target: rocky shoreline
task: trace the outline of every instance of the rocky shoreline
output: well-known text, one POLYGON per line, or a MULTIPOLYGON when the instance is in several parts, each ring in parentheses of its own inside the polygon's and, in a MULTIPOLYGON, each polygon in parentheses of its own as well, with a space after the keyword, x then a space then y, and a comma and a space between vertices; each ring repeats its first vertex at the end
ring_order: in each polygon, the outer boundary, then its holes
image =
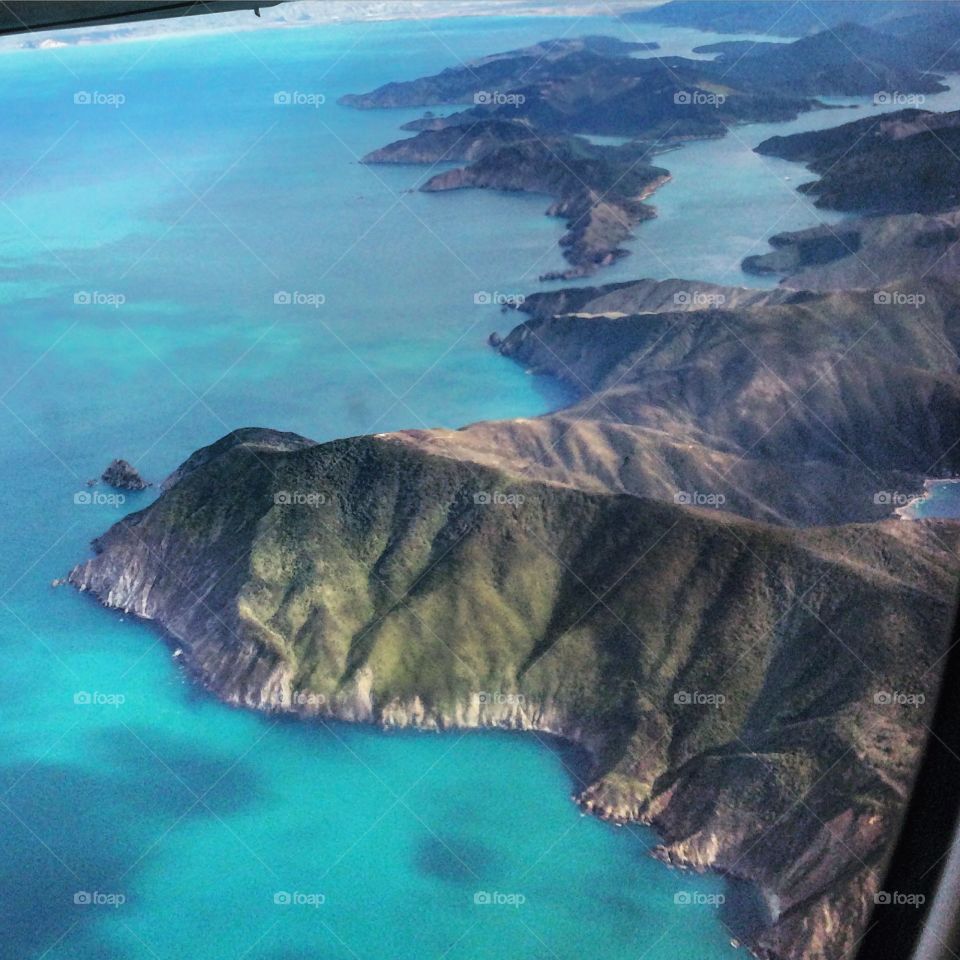
MULTIPOLYGON (((588 160, 584 165, 576 154, 566 154, 563 146, 541 148, 540 144, 528 144, 529 156, 520 161, 514 158, 505 163, 499 154, 471 166, 438 173, 420 188, 425 192, 434 193, 469 188, 487 188, 553 194, 558 198, 547 208, 546 215, 566 219, 567 232, 559 242, 571 267, 541 275, 540 280, 569 280, 591 275, 599 268, 610 265, 630 253, 620 245, 630 238, 632 226, 656 216, 655 209, 644 202, 672 178, 665 170, 648 166, 638 167, 638 157, 616 162, 588 160), (615 187, 603 190, 603 183, 614 183, 615 187)), ((602 152, 593 147, 595 155, 602 152)))

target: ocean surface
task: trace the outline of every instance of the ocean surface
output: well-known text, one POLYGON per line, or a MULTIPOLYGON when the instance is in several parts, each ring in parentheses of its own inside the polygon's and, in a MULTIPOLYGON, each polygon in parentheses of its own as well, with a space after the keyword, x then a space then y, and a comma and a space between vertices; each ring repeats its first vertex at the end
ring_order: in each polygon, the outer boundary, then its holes
MULTIPOLYGON (((670 53, 719 38, 691 31, 644 28, 642 36, 600 17, 409 21, 255 32, 10 53, 0 56, 0 325, 0 421, 3 425, 0 583, 0 958, 12 960, 307 960, 429 960, 582 960, 717 960, 734 955, 719 902, 733 893, 720 878, 674 872, 647 856, 654 834, 583 818, 568 798, 576 788, 577 758, 532 735, 381 733, 366 729, 296 723, 224 707, 189 682, 157 632, 51 583, 87 554, 90 538, 155 496, 153 490, 119 499, 85 483, 120 455, 158 482, 193 450, 242 425, 274 426, 319 438, 541 413, 565 402, 563 390, 526 373, 486 348, 487 332, 512 325, 488 300, 537 289, 536 275, 559 266, 562 223, 543 216, 547 198, 478 192, 433 196, 410 191, 428 175, 422 168, 364 168, 356 158, 392 139, 416 111, 356 112, 335 105, 337 96, 555 36, 600 33, 659 40, 670 53)), ((743 127, 727 140, 690 145, 663 156, 675 179, 654 197, 661 217, 638 228, 632 256, 595 279, 681 275, 755 284, 737 265, 773 232, 811 225, 824 217, 793 189, 803 168, 750 153, 769 134, 838 123, 847 111, 822 111, 790 124, 743 127)))
POLYGON ((896 512, 905 519, 946 518, 960 520, 960 480, 954 479, 928 480, 922 495, 908 499, 905 494, 897 494, 897 498, 901 503, 896 512))

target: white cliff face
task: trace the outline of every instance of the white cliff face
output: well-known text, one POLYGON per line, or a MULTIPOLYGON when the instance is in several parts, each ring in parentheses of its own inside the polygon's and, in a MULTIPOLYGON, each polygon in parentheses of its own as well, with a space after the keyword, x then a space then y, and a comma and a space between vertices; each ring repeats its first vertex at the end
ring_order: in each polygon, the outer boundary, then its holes
POLYGON ((474 694, 443 709, 429 706, 419 694, 404 700, 396 698, 377 703, 374 671, 368 667, 359 668, 342 690, 331 696, 297 688, 293 669, 259 643, 242 639, 240 630, 232 630, 225 617, 205 610, 204 598, 195 595, 171 611, 158 598, 148 566, 135 557, 127 564, 83 562, 70 574, 69 581, 82 591, 92 591, 105 606, 161 624, 182 651, 182 665, 204 685, 227 703, 254 709, 380 725, 387 728, 532 730, 584 744, 593 742, 578 725, 569 721, 555 703, 529 703, 521 697, 474 694), (197 619, 186 614, 187 607, 213 628, 205 632, 184 627, 197 619))

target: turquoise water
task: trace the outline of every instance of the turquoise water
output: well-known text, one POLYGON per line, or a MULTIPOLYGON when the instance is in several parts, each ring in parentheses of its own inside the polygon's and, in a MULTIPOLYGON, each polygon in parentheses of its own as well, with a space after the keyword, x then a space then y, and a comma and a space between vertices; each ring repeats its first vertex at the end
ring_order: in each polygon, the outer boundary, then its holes
POLYGON ((923 496, 912 500, 897 511, 901 516, 910 519, 934 518, 960 520, 960 481, 953 479, 949 480, 931 480, 927 482, 923 496))
MULTIPOLYGON (((74 960, 368 958, 626 958, 716 960, 733 954, 714 899, 725 891, 721 880, 672 872, 646 856, 652 834, 582 818, 570 800, 573 758, 532 736, 396 734, 284 722, 224 707, 189 684, 155 632, 49 583, 85 555, 88 541, 124 512, 147 505, 154 492, 132 495, 119 505, 74 502, 113 456, 125 456, 158 481, 192 450, 242 425, 272 425, 321 439, 406 426, 459 425, 478 418, 537 414, 565 402, 564 393, 494 355, 483 342, 490 328, 508 323, 476 294, 528 292, 537 273, 559 267, 562 224, 542 216, 546 199, 480 192, 438 197, 406 192, 426 176, 423 168, 363 168, 355 158, 392 138, 412 111, 359 113, 335 106, 338 95, 563 33, 629 33, 603 18, 494 20, 383 23, 16 53, 0 57, 0 95, 6 135, 0 139, 0 412, 5 446, 0 557, 0 758, 0 958, 74 960), (320 107, 273 104, 279 91, 327 98, 320 107), (476 893, 496 894, 510 903, 474 904, 476 893)), ((796 227, 816 220, 806 201, 758 182, 716 141, 669 154, 676 181, 662 192, 661 219, 638 230, 635 257, 601 279, 662 272, 644 250, 712 279, 740 275, 720 253, 788 206, 796 227), (756 198, 755 209, 703 210, 719 178, 756 198), (718 177, 687 176, 695 163, 705 163, 718 177)), ((663 31, 661 40, 680 49, 706 39, 690 31, 663 31)))

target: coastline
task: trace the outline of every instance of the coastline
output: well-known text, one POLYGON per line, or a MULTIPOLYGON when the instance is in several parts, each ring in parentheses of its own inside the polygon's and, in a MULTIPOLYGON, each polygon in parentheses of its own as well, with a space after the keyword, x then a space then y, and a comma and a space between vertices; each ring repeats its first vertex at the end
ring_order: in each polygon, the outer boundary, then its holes
MULTIPOLYGON (((788 532, 703 510, 517 482, 496 472, 414 452, 394 441, 359 439, 260 455, 236 445, 183 474, 155 505, 120 522, 95 545, 96 555, 71 571, 70 582, 108 606, 152 621, 180 643, 181 657, 209 691, 228 704, 315 721, 328 719, 399 730, 488 729, 555 735, 602 759, 602 776, 578 793, 581 808, 613 823, 637 822, 654 828, 660 840, 653 857, 675 866, 743 880, 784 905, 776 923, 748 939, 764 956, 798 958, 811 948, 829 951, 860 922, 863 901, 854 891, 872 896, 875 876, 846 873, 847 848, 823 853, 834 820, 863 859, 874 863, 877 839, 891 822, 894 798, 884 781, 868 780, 872 806, 831 813, 829 785, 809 797, 821 822, 812 823, 792 805, 793 789, 761 801, 754 792, 776 773, 777 756, 791 757, 798 733, 832 746, 815 761, 830 770, 842 745, 832 722, 779 726, 775 715, 752 734, 739 728, 740 716, 768 684, 785 686, 768 696, 792 716, 817 691, 795 688, 789 676, 746 674, 726 690, 721 722, 679 706, 673 690, 711 690, 710 666, 696 656, 705 642, 721 663, 742 649, 742 638, 713 625, 692 635, 668 633, 656 642, 676 651, 677 661, 663 677, 653 669, 647 644, 621 652, 625 684, 611 684, 607 669, 582 689, 570 670, 582 653, 537 654, 526 671, 544 627, 562 610, 579 625, 594 604, 572 587, 553 597, 551 564, 542 572, 551 605, 506 635, 495 624, 507 624, 528 604, 511 589, 473 634, 457 636, 455 645, 476 667, 453 684, 419 674, 418 659, 441 662, 449 616, 432 603, 474 604, 478 598, 468 589, 453 602, 443 588, 445 573, 434 570, 433 584, 416 598, 407 581, 420 582, 419 566, 408 567, 411 543, 433 552, 442 543, 465 584, 487 583, 490 567, 512 584, 533 557, 527 548, 516 552, 517 532, 532 523, 534 542, 549 534, 546 554, 575 535, 565 551, 577 556, 604 531, 622 541, 627 567, 648 539, 676 526, 662 561, 689 543, 688 606, 719 582, 737 586, 725 600, 735 618, 749 617, 769 643, 767 625, 781 620, 786 599, 777 591, 751 589, 775 556, 811 584, 842 577, 845 590, 881 591, 870 607, 877 617, 892 604, 912 621, 907 631, 936 644, 942 612, 941 548, 918 527, 905 536, 890 525, 788 532), (273 570, 273 551, 289 542, 325 558, 327 585, 346 584, 348 608, 373 625, 364 659, 347 661, 347 670, 323 657, 321 675, 308 651, 334 649, 358 634, 353 619, 293 651, 285 612, 273 608, 284 577, 247 581, 243 570, 273 570), (376 476, 376 483, 324 512, 282 509, 262 524, 256 515, 274 502, 274 483, 290 487, 288 472, 307 490, 354 489, 355 478, 376 476), (230 536, 238 557, 248 556, 238 581, 209 596, 208 585, 224 546, 216 531, 236 530, 242 510, 244 530, 266 534, 249 547, 230 536), (232 465, 250 475, 248 493, 216 507, 227 512, 168 535, 168 518, 198 515, 193 507, 230 480, 232 465), (786 831, 799 830, 800 878, 759 845, 765 819, 783 806, 786 831), (369 543, 386 543, 402 567, 360 571, 364 594, 353 598, 357 553, 366 557, 369 543), (514 510, 474 506, 475 489, 520 489, 524 506, 514 510), (878 582, 848 556, 855 539, 858 553, 887 556, 893 576, 878 582), (412 627, 418 639, 400 676, 389 674, 396 655, 380 642, 402 641, 412 627), (478 700, 476 689, 524 692, 524 699, 478 700), (931 602, 906 608, 902 598, 920 585, 931 602), (822 885, 823 871, 843 868, 842 884, 822 885), (392 492, 399 476, 405 477, 399 501, 392 492), (366 504, 391 504, 386 516, 366 504), (386 598, 374 586, 388 576, 386 598), (434 514, 437 497, 451 504, 434 514), (731 796, 751 797, 731 806, 731 796)), ((623 594, 605 599, 616 622, 668 624, 670 566, 654 558, 646 578, 623 583, 623 594)), ((813 638, 809 621, 781 639, 793 650, 834 651, 834 637, 813 638)), ((590 663, 614 656, 618 643, 600 621, 579 627, 595 637, 590 663)), ((872 631, 859 625, 845 640, 859 645, 872 631)), ((315 614, 301 608, 298 623, 319 623, 315 614)), ((859 681, 844 694, 859 705, 859 681)))
MULTIPOLYGON (((917 507, 928 500, 930 492, 938 487, 955 484, 960 484, 960 478, 926 478, 923 483, 923 491, 910 497, 906 503, 894 510, 894 515, 901 519, 915 521, 929 518, 917 513, 917 507)), ((942 519, 948 520, 952 519, 947 517, 942 519)))
MULTIPOLYGON (((729 868, 694 852, 684 854, 682 836, 670 837, 656 811, 624 808, 602 800, 596 791, 604 745, 601 737, 588 735, 580 725, 566 723, 549 709, 538 708, 529 715, 525 705, 507 704, 497 715, 482 717, 474 703, 451 715, 425 712, 419 699, 388 704, 378 715, 368 711, 366 704, 336 710, 326 699, 291 690, 291 678, 280 669, 270 672, 268 697, 262 697, 264 687, 252 685, 244 691, 228 685, 240 675, 257 680, 256 661, 242 662, 229 680, 210 670, 211 657, 203 657, 187 633, 177 634, 168 625, 129 606, 117 605, 116 598, 105 597, 74 579, 73 572, 65 579, 81 593, 90 593, 100 606, 119 617, 130 614, 155 632, 167 651, 173 669, 183 674, 188 682, 223 706, 291 723, 314 725, 329 730, 330 724, 364 728, 378 735, 460 734, 534 736, 541 748, 557 752, 571 788, 569 799, 580 813, 614 828, 642 827, 652 832, 652 843, 644 849, 645 856, 678 873, 713 874, 727 884, 739 886, 739 893, 727 900, 742 901, 721 919, 731 945, 743 947, 750 956, 760 957, 750 940, 777 919, 778 894, 766 888, 761 877, 729 868), (764 919, 758 927, 756 911, 745 908, 760 902, 764 905, 764 919)), ((211 653, 214 662, 224 663, 223 650, 211 653)), ((235 651, 226 651, 236 667, 235 651)))

